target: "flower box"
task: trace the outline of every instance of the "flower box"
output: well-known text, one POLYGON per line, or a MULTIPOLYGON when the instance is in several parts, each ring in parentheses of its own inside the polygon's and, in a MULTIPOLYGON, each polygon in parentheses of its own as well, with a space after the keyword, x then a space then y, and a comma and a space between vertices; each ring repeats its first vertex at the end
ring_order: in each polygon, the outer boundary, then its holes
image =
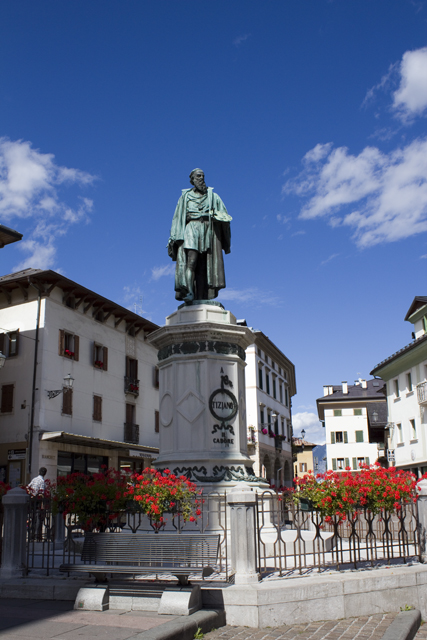
POLYGON ((97 360, 94 362, 94 366, 97 368, 102 369, 104 368, 104 364, 103 361, 97 360))

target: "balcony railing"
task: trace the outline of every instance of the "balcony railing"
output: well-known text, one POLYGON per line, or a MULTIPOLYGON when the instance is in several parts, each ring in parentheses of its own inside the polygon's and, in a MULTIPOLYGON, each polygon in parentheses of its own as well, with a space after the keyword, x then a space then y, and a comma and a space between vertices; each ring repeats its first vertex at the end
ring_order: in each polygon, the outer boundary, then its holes
POLYGON ((139 425, 128 423, 124 423, 124 442, 132 444, 139 444, 139 425))
POLYGON ((127 394, 133 394, 134 396, 138 396, 139 394, 139 380, 135 378, 131 377, 125 376, 124 381, 124 392, 127 394))
POLYGON ((418 403, 421 405, 426 405, 427 403, 427 381, 426 381, 419 383, 417 386, 417 391, 418 403))

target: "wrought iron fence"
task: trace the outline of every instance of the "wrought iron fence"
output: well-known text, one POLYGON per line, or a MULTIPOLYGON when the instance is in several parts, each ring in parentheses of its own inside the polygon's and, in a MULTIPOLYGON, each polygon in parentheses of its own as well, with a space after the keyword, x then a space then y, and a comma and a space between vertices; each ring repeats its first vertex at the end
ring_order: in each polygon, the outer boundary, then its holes
MULTIPOLYGON (((81 555, 85 532, 75 515, 69 514, 64 518, 60 513, 53 515, 51 499, 41 496, 30 498, 28 510, 27 527, 27 550, 26 571, 46 575, 57 574, 60 564, 82 564, 81 555)), ((203 497, 204 501, 201 517, 195 522, 185 522, 179 512, 166 515, 166 523, 163 530, 167 533, 217 533, 220 537, 220 551, 213 579, 228 580, 230 571, 228 554, 227 533, 228 528, 227 523, 226 494, 217 492, 213 492, 203 497)), ((117 514, 109 520, 108 524, 102 527, 103 531, 125 535, 140 534, 155 535, 156 528, 146 515, 130 508, 117 514)), ((100 530, 95 526, 90 530, 95 531, 100 530)))
POLYGON ((377 516, 365 509, 359 509, 347 514, 345 521, 337 515, 327 519, 316 511, 302 509, 300 504, 295 504, 291 498, 285 498, 272 491, 266 491, 257 496, 256 516, 257 522, 256 542, 258 569, 261 575, 276 573, 282 576, 314 570, 357 568, 383 562, 407 561, 413 558, 419 559, 420 555, 417 504, 413 503, 401 504, 399 510, 392 512, 381 511, 377 516))

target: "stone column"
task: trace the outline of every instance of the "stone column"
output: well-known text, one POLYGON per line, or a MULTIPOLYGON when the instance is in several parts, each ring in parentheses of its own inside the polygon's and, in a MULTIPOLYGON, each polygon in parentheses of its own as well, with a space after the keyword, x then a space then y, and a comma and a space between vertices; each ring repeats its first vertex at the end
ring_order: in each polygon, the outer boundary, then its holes
POLYGON ((230 527, 231 549, 231 558, 232 570, 235 571, 235 584, 249 584, 258 582, 260 577, 256 570, 256 519, 255 514, 256 494, 248 484, 242 482, 229 493, 227 502, 230 508, 230 527))
POLYGON ((13 578, 22 576, 26 565, 26 534, 29 496, 24 489, 18 487, 9 491, 2 499, 4 510, 4 519, 2 553, 2 565, 0 571, 0 577, 4 579, 13 578))
POLYGON ((418 503, 419 531, 420 542, 421 560, 423 563, 427 563, 427 480, 425 479, 418 482, 418 490, 419 494, 418 503))

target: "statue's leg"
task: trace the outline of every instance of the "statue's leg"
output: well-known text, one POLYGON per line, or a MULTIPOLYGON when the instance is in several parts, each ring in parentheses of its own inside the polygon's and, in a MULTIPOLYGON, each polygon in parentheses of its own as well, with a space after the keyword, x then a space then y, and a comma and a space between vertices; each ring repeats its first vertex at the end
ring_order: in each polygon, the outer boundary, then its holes
POLYGON ((198 256, 198 252, 195 250, 189 249, 191 250, 187 250, 187 258, 186 277, 186 281, 188 290, 188 294, 184 299, 185 302, 190 302, 194 300, 194 284, 195 274, 198 256))

